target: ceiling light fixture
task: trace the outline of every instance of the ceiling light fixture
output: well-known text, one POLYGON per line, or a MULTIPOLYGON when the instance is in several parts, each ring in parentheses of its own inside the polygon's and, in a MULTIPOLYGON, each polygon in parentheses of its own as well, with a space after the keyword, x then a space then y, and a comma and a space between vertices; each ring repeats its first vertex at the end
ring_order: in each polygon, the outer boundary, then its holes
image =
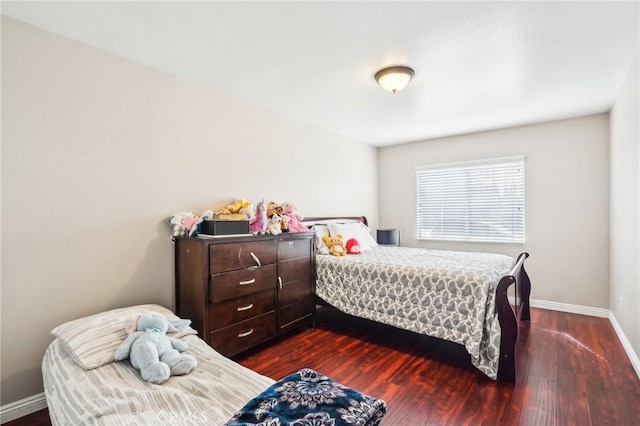
POLYGON ((394 66, 386 68, 377 71, 374 77, 380 86, 386 90, 395 94, 396 93, 404 88, 411 80, 415 73, 413 69, 405 66, 394 66))

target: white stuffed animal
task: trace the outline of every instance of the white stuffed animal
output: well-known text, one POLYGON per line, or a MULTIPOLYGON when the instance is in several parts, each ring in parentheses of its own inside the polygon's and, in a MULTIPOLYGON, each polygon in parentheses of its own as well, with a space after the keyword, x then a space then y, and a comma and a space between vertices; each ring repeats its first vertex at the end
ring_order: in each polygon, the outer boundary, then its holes
POLYGON ((240 213, 245 215, 246 219, 250 220, 251 219, 255 216, 255 210, 254 205, 250 203, 249 205, 240 209, 239 212, 240 213))
POLYGON ((177 237, 181 236, 186 235, 186 228, 183 223, 183 212, 180 212, 170 216, 168 221, 170 226, 172 227, 172 241, 177 237))
POLYGON ((160 384, 167 380, 171 375, 184 375, 194 370, 198 363, 194 356, 179 353, 188 349, 187 343, 182 340, 166 335, 167 331, 174 332, 179 331, 187 327, 192 321, 183 319, 169 320, 163 315, 153 312, 147 312, 133 317, 125 322, 125 329, 129 335, 117 349, 114 354, 115 359, 119 361, 129 358, 132 366, 140 371, 142 378, 146 381, 151 383, 160 384))
POLYGON ((182 211, 184 212, 179 212, 169 217, 169 223, 172 228, 171 242, 175 241, 175 237, 186 236, 194 236, 199 230, 203 219, 195 215, 189 211, 182 211))
POLYGON ((171 240, 174 241, 176 237, 189 235, 190 230, 187 226, 185 220, 195 215, 189 211, 182 211, 170 216, 168 221, 172 229, 172 235, 171 240))
POLYGON ((274 214, 268 219, 266 232, 272 235, 277 235, 281 233, 282 233, 281 224, 282 220, 280 216, 276 214, 274 214))
POLYGON ((206 210, 202 213, 201 218, 204 220, 212 220, 214 215, 214 214, 213 210, 206 210))

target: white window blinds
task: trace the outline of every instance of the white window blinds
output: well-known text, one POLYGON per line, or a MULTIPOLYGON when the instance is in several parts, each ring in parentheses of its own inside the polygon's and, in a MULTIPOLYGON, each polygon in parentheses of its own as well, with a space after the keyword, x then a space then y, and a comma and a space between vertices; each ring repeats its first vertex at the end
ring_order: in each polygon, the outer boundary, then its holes
POLYGON ((524 199, 524 156, 460 163, 454 163, 416 167, 417 187, 417 239, 470 241, 509 242, 524 243, 525 210, 524 199))

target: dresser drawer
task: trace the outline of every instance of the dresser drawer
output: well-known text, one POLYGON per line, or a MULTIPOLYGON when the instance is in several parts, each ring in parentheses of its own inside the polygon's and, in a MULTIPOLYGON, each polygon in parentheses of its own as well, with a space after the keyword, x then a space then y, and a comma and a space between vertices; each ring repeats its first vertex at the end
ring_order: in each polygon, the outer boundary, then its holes
POLYGON ((277 332, 276 321, 276 313, 272 312, 233 325, 220 330, 212 332, 210 336, 210 343, 213 348, 225 356, 232 356, 275 336, 277 332))
POLYGON ((313 315, 315 307, 315 300, 311 298, 291 305, 290 305, 280 309, 280 326, 281 332, 297 326, 304 322, 312 322, 313 315))
POLYGON ((275 288, 277 279, 276 265, 272 264, 257 268, 247 269, 218 274, 214 274, 210 276, 211 288, 211 302, 215 303, 242 296, 266 290, 275 288))
POLYGON ((233 324, 268 312, 275 311, 275 290, 272 289, 229 300, 211 305, 209 311, 209 322, 211 331, 223 328, 233 324))
POLYGON ((313 292, 309 280, 304 281, 296 281, 285 283, 282 286, 279 291, 279 305, 281 308, 290 304, 305 300, 313 299, 313 292))
POLYGON ((278 247, 278 252, 279 260, 284 260, 303 257, 309 258, 311 253, 312 239, 305 239, 285 240, 281 241, 278 247))
POLYGON ((280 262, 278 266, 278 274, 283 282, 287 282, 303 280, 309 283, 311 278, 311 262, 309 258, 299 258, 297 259, 280 262))
POLYGON ((265 240, 261 241, 252 241, 240 243, 215 244, 210 246, 209 256, 210 260, 210 273, 217 273, 243 269, 263 265, 272 264, 276 262, 277 250, 277 242, 274 240, 265 240))

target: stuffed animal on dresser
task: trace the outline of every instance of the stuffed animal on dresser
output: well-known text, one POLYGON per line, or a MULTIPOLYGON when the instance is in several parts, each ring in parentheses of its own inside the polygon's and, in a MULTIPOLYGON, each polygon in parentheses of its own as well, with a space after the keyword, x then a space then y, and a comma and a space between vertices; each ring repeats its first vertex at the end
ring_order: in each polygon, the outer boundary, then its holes
POLYGON ((182 211, 170 216, 168 221, 170 226, 172 227, 172 234, 171 241, 174 241, 176 237, 187 236, 192 236, 199 230, 198 226, 203 220, 189 211, 182 211))
POLYGON ((188 237, 192 237, 195 236, 200 228, 200 225, 203 221, 203 219, 193 214, 187 216, 183 219, 183 223, 186 229, 188 237))
POLYGON ((234 200, 234 202, 228 205, 223 209, 227 210, 230 214, 242 213, 240 210, 245 209, 251 205, 251 203, 247 200, 242 198, 238 198, 234 200))
POLYGON ((194 370, 198 364, 195 357, 181 353, 188 349, 187 343, 180 339, 168 336, 167 332, 175 332, 185 329, 192 321, 179 319, 169 321, 165 316, 154 312, 147 312, 131 318, 125 322, 125 330, 129 335, 114 353, 114 357, 118 362, 129 358, 132 366, 140 371, 141 377, 146 381, 151 383, 160 384, 167 380, 171 375, 184 375, 194 370))
POLYGON ((283 202, 281 205, 283 209, 285 217, 289 218, 288 219, 288 228, 289 232, 305 232, 310 230, 302 223, 303 217, 297 213, 297 210, 295 204, 291 202, 283 202))
POLYGON ((266 207, 263 199, 257 203, 255 215, 253 217, 250 221, 250 232, 255 235, 260 234, 265 234, 267 227, 267 218, 266 207))
POLYGON ((280 216, 276 214, 274 214, 268 219, 266 232, 269 234, 274 235, 282 234, 281 225, 282 220, 280 216))
POLYGON ((283 214, 281 216, 280 214, 281 222, 281 232, 286 233, 290 232, 289 229, 289 224, 290 218, 283 214))
POLYGON ((280 226, 281 232, 289 232, 288 225, 289 221, 284 214, 283 207, 274 201, 269 201, 267 208, 267 217, 269 220, 272 216, 276 215, 280 217, 280 226))
POLYGON ((284 215, 283 214, 283 208, 279 204, 274 201, 270 201, 267 207, 267 216, 269 219, 272 215, 276 214, 280 216, 284 215))
POLYGON ((183 223, 183 218, 185 214, 188 214, 188 212, 179 212, 170 216, 168 220, 169 225, 172 227, 172 236, 171 240, 174 241, 175 237, 184 236, 186 233, 186 228, 183 223))
POLYGON ((254 204, 249 203, 246 207, 242 207, 239 211, 240 214, 244 214, 245 218, 249 220, 254 217, 255 213, 255 209, 253 205, 254 204))

